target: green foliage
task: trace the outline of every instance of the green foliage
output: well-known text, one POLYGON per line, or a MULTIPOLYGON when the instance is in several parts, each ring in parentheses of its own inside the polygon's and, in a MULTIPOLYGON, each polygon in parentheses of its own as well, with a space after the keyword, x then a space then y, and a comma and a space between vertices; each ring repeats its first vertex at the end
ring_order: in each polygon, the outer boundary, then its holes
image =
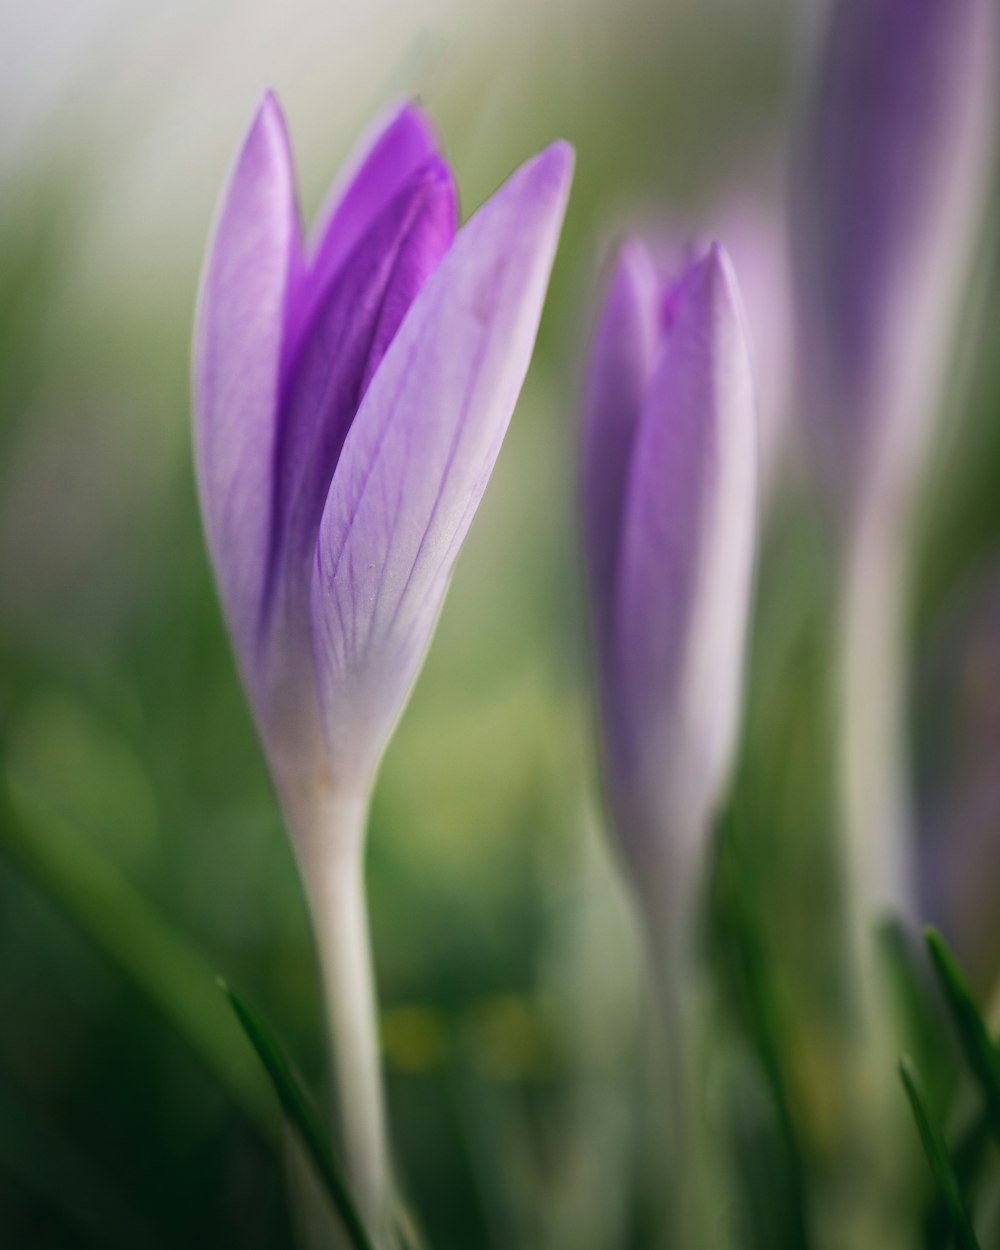
POLYGON ((916 1069, 907 1057, 902 1057, 899 1067, 900 1075, 926 1155, 947 1211, 956 1241, 961 1250, 980 1250, 942 1133, 934 1124, 926 1108, 926 1101, 916 1069))
POLYGON ((1000 1052, 991 1039, 974 1000, 970 989, 955 959, 938 933, 933 928, 926 931, 927 946, 953 1021, 966 1062, 982 1093, 987 1121, 996 1141, 1000 1144, 1000 1052))
POLYGON ((219 979, 218 984, 227 997, 245 1033, 269 1076, 289 1124, 305 1148, 335 1208, 355 1250, 375 1250, 352 1198, 347 1182, 318 1123, 315 1112, 278 1043, 249 1007, 223 980, 219 979))

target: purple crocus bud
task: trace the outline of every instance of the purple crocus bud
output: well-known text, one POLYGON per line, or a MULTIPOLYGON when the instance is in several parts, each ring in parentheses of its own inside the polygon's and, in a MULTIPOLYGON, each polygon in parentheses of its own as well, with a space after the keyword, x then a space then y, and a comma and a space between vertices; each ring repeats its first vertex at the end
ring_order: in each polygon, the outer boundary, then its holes
POLYGON ((673 1242, 684 1246, 727 1245, 730 1235, 713 1213, 724 1207, 721 1164, 700 1101, 700 1066, 692 1061, 705 1041, 693 952, 697 904, 705 879, 711 822, 729 775, 736 739, 757 525, 757 438, 750 349, 732 266, 718 244, 675 268, 658 262, 644 244, 632 239, 619 253, 593 341, 586 384, 582 438, 583 524, 598 675, 606 793, 619 844, 633 878, 649 941, 651 966, 669 1037, 663 1102, 671 1149, 673 1242))
POLYGON ((437 152, 429 125, 413 107, 405 107, 383 127, 341 188, 312 247, 301 240, 290 154, 279 106, 269 94, 261 104, 231 176, 205 266, 195 344, 196 462, 207 538, 239 664, 280 791, 321 780, 367 786, 427 643, 455 555, 485 486, 527 368, 563 213, 571 166, 570 149, 558 143, 524 166, 455 238, 455 192, 450 170, 437 152))
POLYGON ((943 381, 959 302, 993 161, 998 26, 994 0, 839 0, 833 4, 816 88, 804 130, 796 182, 798 196, 796 226, 801 306, 805 332, 804 403, 811 424, 819 472, 846 518, 857 524, 858 513, 905 504, 921 465, 943 381))
POLYGON ((738 720, 756 531, 757 451, 750 355, 735 278, 725 252, 717 245, 673 275, 661 272, 645 245, 634 239, 621 248, 593 342, 585 397, 582 454, 584 532, 598 674, 608 799, 624 851, 656 926, 683 927, 700 877, 708 828, 731 766, 738 720))
POLYGON ((360 860, 367 802, 378 760, 409 693, 433 630, 455 559, 487 483, 527 370, 563 217, 571 174, 572 150, 558 142, 521 167, 456 235, 456 190, 428 123, 414 107, 404 107, 378 129, 333 193, 311 245, 302 241, 288 141, 278 104, 267 94, 257 111, 224 195, 203 275, 194 350, 195 455, 203 518, 226 621, 300 865, 317 932, 335 1048, 349 1168, 365 1213, 376 1233, 385 1220, 388 1180, 360 860))

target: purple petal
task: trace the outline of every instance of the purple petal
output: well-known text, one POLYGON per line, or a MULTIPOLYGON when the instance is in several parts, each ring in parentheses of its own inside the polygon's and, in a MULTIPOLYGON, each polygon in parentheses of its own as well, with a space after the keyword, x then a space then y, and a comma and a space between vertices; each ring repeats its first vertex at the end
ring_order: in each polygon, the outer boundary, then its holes
MULTIPOLYGON (((273 485, 275 522, 270 559, 269 600, 278 594, 287 627, 298 632, 301 647, 311 649, 308 601, 315 547, 322 513, 345 438, 369 382, 413 300, 452 242, 455 230, 455 193, 450 171, 443 160, 433 157, 408 182, 376 219, 337 274, 308 331, 290 375, 283 403, 273 485)), ((264 610, 270 615, 275 604, 268 602, 264 610)))
POLYGON ((350 254, 375 221, 418 171, 439 153, 437 140, 430 122, 414 105, 406 104, 375 124, 361 141, 332 189, 313 232, 310 262, 299 313, 303 331, 325 297, 331 282, 350 254))
POLYGON ((584 400, 582 443, 582 481, 584 541, 591 589, 597 646, 603 654, 608 638, 624 497, 634 435, 657 353, 661 328, 659 315, 660 283, 654 264, 643 244, 633 239, 620 250, 590 350, 584 400))
POLYGON ((755 540, 757 482, 756 439, 750 359, 735 282, 725 254, 715 247, 683 277, 671 296, 671 321, 636 431, 624 504, 617 588, 607 733, 617 800, 639 808, 623 823, 627 829, 666 825, 673 834, 700 835, 724 784, 734 743, 755 540))
POLYGON ((367 780, 404 703, 430 638, 454 560, 486 485, 527 370, 564 213, 572 166, 571 149, 557 143, 523 166, 472 218, 417 298, 377 370, 344 445, 321 524, 312 597, 317 664, 334 774, 367 780))
POLYGON ((263 597, 272 524, 270 501, 280 371, 288 303, 299 260, 300 239, 292 167, 285 128, 278 104, 269 93, 262 101, 231 174, 203 271, 194 346, 194 395, 196 467, 204 524, 224 610, 248 686, 254 685, 252 650, 263 597))

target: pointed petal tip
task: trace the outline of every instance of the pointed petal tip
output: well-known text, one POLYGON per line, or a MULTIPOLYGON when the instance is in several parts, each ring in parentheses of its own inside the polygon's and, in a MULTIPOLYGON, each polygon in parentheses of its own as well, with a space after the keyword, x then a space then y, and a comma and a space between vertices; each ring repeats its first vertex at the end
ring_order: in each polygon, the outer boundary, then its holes
POLYGON ((273 88, 265 88, 258 99, 249 130, 253 133, 260 129, 278 128, 284 136, 286 125, 282 108, 279 100, 273 88))
POLYGON ((595 362, 602 354, 600 343, 619 342, 622 333, 639 334, 648 347, 658 334, 658 308, 661 284, 657 268, 645 244, 638 236, 630 235, 621 239, 614 245, 601 276, 600 312, 595 326, 592 346, 595 362))
POLYGON ((620 284, 633 291, 645 291, 652 285, 658 285, 659 281, 656 265, 648 247, 641 237, 635 234, 630 234, 622 237, 615 245, 609 267, 607 289, 617 288, 620 284))
POLYGON ((391 100, 378 114, 368 133, 370 145, 391 137, 397 147, 409 147, 416 151, 425 151, 428 155, 441 153, 442 145, 438 129, 418 98, 397 97, 391 100))
POLYGON ((650 252, 648 246, 641 236, 635 233, 629 233, 620 237, 615 245, 614 254, 617 261, 626 261, 633 264, 650 259, 650 252))
POLYGON ((281 109, 279 100, 274 89, 270 87, 266 87, 262 91, 260 95, 256 112, 259 114, 266 110, 275 110, 280 113, 281 109))
POLYGON ((708 246, 704 259, 705 263, 708 267, 710 272, 717 277, 731 283, 735 282, 735 271, 730 254, 724 244, 717 240, 713 239, 708 246))
POLYGON ((291 166, 291 148, 286 121, 279 101, 274 91, 269 88, 262 92, 251 119, 237 160, 237 164, 255 150, 268 154, 268 158, 278 166, 291 166))
POLYGON ((572 177, 575 155, 571 146, 563 141, 556 141, 522 164, 487 204, 506 202, 509 206, 520 205, 518 211, 523 227, 533 231, 540 229, 544 232, 553 231, 552 241, 554 247, 566 209, 572 177))
POLYGON ((575 150, 571 144, 559 138, 539 153, 535 160, 547 179, 561 190, 567 190, 572 179, 575 165, 575 150))
POLYGON ((390 106, 389 115, 393 124, 406 127, 422 137, 430 150, 439 151, 441 147, 436 127, 418 99, 412 98, 399 101, 390 106))
POLYGON ((677 291, 686 290, 691 296, 700 295, 707 309, 721 301, 737 308, 742 305, 736 273, 728 251, 719 241, 713 240, 691 265, 678 284, 677 291))
POLYGON ((511 177, 509 185, 518 185, 524 190, 528 190, 542 198, 551 198, 555 201, 565 202, 572 178, 576 152, 566 141, 557 140, 524 162, 511 177))

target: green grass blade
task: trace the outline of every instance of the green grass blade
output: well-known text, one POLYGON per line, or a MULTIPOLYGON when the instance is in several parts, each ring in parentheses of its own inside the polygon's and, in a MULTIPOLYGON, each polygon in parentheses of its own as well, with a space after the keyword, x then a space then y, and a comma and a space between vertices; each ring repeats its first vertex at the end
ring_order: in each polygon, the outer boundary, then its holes
POLYGON ((987 1113, 994 1138, 1000 1143, 1000 1054, 991 1039, 965 979, 956 961, 940 936, 934 929, 927 929, 925 936, 931 959, 944 993, 967 1063, 984 1094, 987 1113))
POLYGON ((926 1103, 917 1072, 909 1058, 905 1056, 900 1059, 899 1073, 908 1098, 925 1153, 928 1160, 951 1224, 956 1244, 960 1250, 981 1250, 978 1242, 956 1178, 943 1136, 931 1121, 926 1109, 926 1103))
POLYGON ((103 952, 148 998, 267 1139, 272 1120, 268 1113, 268 1090, 217 993, 212 969, 193 946, 165 920, 123 873, 72 824, 53 811, 0 761, 0 853, 9 854, 21 873, 74 922, 99 951, 103 952))
POLYGON ((310 1103, 277 1042, 248 1006, 221 978, 219 984, 229 1001, 244 1031, 270 1078, 286 1117, 313 1161, 355 1250, 374 1250, 373 1244, 358 1213, 347 1184, 318 1125, 310 1103))
POLYGON ((881 920, 876 927, 878 946, 886 973, 885 981, 892 1000, 902 1042, 900 1049, 909 1053, 922 1077, 932 1113, 941 1117, 955 1090, 963 1063, 950 1017, 936 989, 936 980, 922 946, 901 921, 893 917, 881 920))

